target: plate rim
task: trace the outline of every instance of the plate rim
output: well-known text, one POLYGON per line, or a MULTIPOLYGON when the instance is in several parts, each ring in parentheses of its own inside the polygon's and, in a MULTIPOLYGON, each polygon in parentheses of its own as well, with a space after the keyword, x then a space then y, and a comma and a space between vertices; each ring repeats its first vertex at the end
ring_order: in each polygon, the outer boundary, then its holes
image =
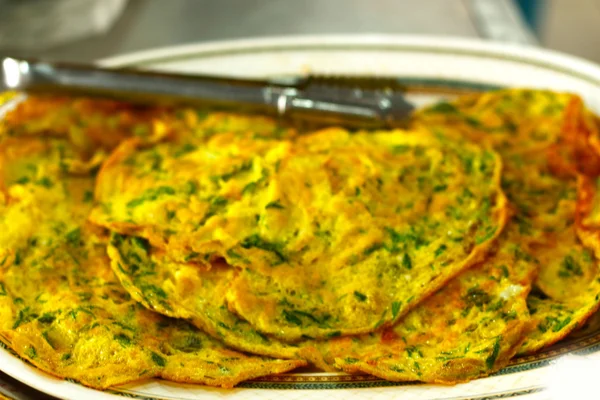
POLYGON ((529 45, 495 42, 477 38, 429 35, 375 34, 320 34, 316 35, 293 35, 277 37, 266 37, 211 41, 153 48, 99 59, 96 64, 107 67, 143 67, 161 62, 187 59, 191 57, 218 55, 230 53, 254 53, 262 51, 314 49, 358 49, 367 51, 380 50, 409 50, 460 55, 473 55, 518 62, 532 65, 536 65, 574 76, 600 86, 600 64, 562 52, 529 45))

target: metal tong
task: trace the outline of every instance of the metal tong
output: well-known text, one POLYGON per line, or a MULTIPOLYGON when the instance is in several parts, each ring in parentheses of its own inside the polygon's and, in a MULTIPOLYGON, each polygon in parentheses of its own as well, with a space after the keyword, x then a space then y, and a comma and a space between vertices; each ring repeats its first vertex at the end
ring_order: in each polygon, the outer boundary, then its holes
POLYGON ((17 90, 29 93, 55 93, 82 96, 101 97, 141 104, 185 105, 196 107, 207 107, 269 114, 320 124, 338 124, 351 127, 362 128, 391 127, 406 120, 414 108, 392 84, 360 85, 361 79, 317 78, 311 77, 263 81, 220 77, 151 72, 126 68, 116 69, 102 68, 98 66, 48 62, 28 59, 8 57, 1 59, 0 80, 0 90, 17 90))

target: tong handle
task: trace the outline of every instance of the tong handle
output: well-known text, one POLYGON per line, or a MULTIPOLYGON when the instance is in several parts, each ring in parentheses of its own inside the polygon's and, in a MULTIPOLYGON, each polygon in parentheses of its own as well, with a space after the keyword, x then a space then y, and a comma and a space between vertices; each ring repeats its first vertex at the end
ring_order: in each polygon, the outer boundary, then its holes
POLYGON ((388 126, 399 118, 404 119, 413 109, 401 96, 392 101, 392 95, 381 91, 334 87, 329 88, 320 81, 318 90, 311 90, 310 79, 298 79, 292 84, 284 84, 273 81, 261 81, 208 76, 188 75, 142 71, 131 69, 110 69, 87 65, 56 63, 6 57, 1 62, 0 87, 32 93, 60 93, 75 95, 110 98, 134 103, 200 106, 239 110, 277 115, 315 122, 336 123, 359 127, 388 126))

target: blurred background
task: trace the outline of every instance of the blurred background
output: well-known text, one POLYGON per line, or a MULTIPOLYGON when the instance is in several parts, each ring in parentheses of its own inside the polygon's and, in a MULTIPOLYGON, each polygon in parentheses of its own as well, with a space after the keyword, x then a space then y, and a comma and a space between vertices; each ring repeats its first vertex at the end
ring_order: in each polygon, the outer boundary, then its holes
POLYGON ((54 60, 77 61, 91 61, 129 52, 159 47, 214 40, 298 34, 336 34, 347 33, 424 34, 447 35, 521 43, 558 50, 600 62, 600 0, 0 0, 0 54, 41 57, 54 60))

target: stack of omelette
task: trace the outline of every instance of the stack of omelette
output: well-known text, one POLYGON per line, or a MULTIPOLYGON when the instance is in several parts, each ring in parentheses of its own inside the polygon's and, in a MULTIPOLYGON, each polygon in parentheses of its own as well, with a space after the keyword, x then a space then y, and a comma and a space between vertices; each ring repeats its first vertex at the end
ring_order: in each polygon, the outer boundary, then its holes
POLYGON ((103 100, 34 96, 16 101, 0 120, 0 340, 17 354, 48 373, 100 389, 150 377, 230 388, 241 381, 310 365, 323 370, 370 374, 392 381, 419 381, 451 384, 486 376, 506 366, 514 356, 533 353, 558 341, 582 325, 600 305, 600 194, 600 139, 596 120, 576 95, 533 90, 511 89, 467 95, 417 111, 406 130, 352 132, 335 127, 307 133, 266 117, 203 110, 140 107, 103 100))

